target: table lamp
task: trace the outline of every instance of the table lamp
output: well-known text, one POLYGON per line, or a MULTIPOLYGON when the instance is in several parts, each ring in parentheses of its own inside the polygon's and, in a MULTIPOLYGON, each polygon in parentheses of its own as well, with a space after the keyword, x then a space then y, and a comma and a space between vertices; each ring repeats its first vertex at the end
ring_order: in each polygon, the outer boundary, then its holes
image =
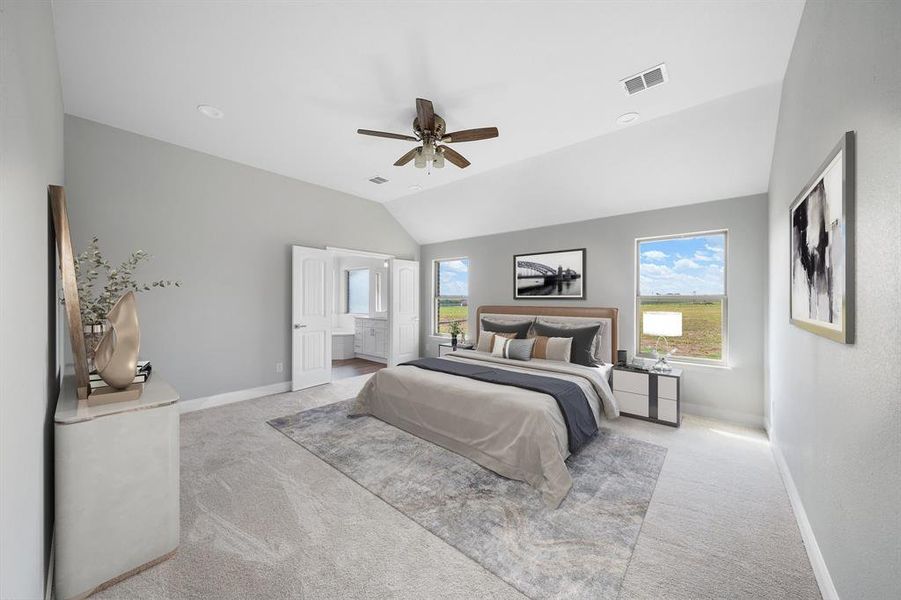
POLYGON ((673 354, 677 349, 671 347, 665 355, 660 355, 659 348, 661 339, 669 346, 668 337, 680 337, 682 333, 682 313, 676 312, 644 312, 642 316, 642 323, 643 333, 647 335, 658 336, 657 343, 655 347, 655 355, 658 359, 652 369, 659 371, 670 371, 671 367, 667 362, 667 357, 673 354))

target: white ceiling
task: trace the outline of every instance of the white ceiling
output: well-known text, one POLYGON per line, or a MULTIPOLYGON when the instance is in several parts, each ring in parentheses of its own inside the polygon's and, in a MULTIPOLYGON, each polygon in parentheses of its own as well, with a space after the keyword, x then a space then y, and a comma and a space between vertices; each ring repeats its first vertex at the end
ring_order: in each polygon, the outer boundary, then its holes
POLYGON ((65 112, 384 203, 416 239, 425 242, 583 218, 764 191, 769 171, 781 83, 803 7, 802 0, 601 2, 182 2, 53 0, 65 112), (356 135, 357 127, 409 133, 416 96, 431 99, 451 130, 497 125, 500 138, 454 146, 474 163, 463 172, 451 166, 429 173, 392 164, 412 143, 356 135), (671 80, 631 98, 621 90, 620 79, 665 61, 671 80), (459 218, 450 232, 435 217, 449 198, 497 218, 459 218), (222 121, 202 117, 194 107, 208 103, 226 111, 222 121), (639 123, 621 127, 615 117, 631 110, 642 114, 639 123), (379 187, 367 180, 377 174, 390 180, 379 187), (548 193, 520 185, 524 177, 548 193), (553 215, 546 215, 549 196, 555 201, 553 215), (631 178, 644 174, 645 190, 631 178), (668 181, 646 176, 667 173, 668 181))
POLYGON ((778 83, 724 98, 636 127, 606 135, 472 177, 458 183, 392 201, 388 206, 395 218, 423 244, 660 208, 756 194, 767 190, 781 87, 778 83))

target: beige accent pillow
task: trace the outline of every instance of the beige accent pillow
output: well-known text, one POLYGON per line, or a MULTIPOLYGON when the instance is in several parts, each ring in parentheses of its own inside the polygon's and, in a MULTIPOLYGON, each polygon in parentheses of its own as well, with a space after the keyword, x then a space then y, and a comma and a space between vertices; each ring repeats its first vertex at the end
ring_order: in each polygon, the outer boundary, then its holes
POLYGON ((552 337, 536 336, 532 354, 533 358, 566 362, 570 362, 572 342, 572 338, 552 337))
POLYGON ((494 347, 494 340, 496 336, 506 338, 510 338, 515 337, 516 333, 510 333, 506 334, 481 331, 478 340, 476 350, 482 352, 492 352, 494 347))

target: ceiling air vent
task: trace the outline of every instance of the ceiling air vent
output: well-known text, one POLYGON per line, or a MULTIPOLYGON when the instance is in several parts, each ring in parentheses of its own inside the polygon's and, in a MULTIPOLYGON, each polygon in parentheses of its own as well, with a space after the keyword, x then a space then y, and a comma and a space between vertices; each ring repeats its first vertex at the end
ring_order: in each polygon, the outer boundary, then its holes
POLYGON ((388 180, 384 178, 379 176, 375 176, 375 177, 369 179, 369 181, 375 184, 383 184, 387 182, 388 180))
POLYGON ((668 78, 665 64, 661 64, 641 73, 629 77, 621 81, 628 95, 633 95, 646 89, 666 82, 668 78))

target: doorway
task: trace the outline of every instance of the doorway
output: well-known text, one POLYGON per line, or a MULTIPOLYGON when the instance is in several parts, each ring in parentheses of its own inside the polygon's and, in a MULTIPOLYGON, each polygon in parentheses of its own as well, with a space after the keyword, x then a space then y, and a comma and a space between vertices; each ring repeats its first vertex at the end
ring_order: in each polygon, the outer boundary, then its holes
POLYGON ((295 246, 292 250, 292 389, 297 390, 343 378, 372 373, 378 370, 419 356, 418 262, 398 259, 384 254, 330 247, 323 249, 295 246))

